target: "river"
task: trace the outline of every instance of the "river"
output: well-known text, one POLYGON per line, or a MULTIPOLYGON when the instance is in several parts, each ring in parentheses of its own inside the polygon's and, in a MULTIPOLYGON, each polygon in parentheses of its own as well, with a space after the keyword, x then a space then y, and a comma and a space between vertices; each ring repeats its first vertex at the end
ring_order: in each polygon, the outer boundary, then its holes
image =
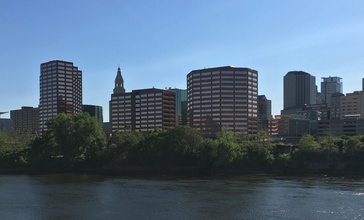
POLYGON ((307 177, 244 176, 232 177, 122 177, 94 175, 56 174, 54 175, 0 175, 0 219, 134 219, 296 219, 364 219, 364 180, 359 178, 307 177))

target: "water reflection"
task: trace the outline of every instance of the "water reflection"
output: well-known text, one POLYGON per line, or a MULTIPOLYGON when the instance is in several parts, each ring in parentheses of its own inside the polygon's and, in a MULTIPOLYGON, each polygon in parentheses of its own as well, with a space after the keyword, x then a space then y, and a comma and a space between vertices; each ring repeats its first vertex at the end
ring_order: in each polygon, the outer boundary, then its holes
POLYGON ((352 179, 317 177, 306 178, 259 176, 224 177, 204 178, 132 178, 112 177, 93 175, 41 175, 37 176, 17 175, 10 175, 0 176, 0 195, 3 201, 0 206, 0 216, 4 219, 127 219, 346 219, 364 219, 361 213, 364 213, 364 192, 362 179, 352 179))

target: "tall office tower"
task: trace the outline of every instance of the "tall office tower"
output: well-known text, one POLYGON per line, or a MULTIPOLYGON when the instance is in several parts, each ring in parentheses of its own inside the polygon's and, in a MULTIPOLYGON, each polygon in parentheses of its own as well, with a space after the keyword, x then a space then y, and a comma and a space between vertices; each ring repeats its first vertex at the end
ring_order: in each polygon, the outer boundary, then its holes
POLYGON ((90 105, 82 105, 82 110, 84 113, 88 113, 90 116, 95 117, 100 124, 101 126, 103 123, 103 110, 102 106, 90 105))
POLYGON ((114 131, 136 130, 146 132, 151 131, 157 128, 161 128, 162 129, 175 127, 176 123, 175 104, 175 92, 170 90, 164 90, 152 88, 150 89, 134 90, 131 92, 125 92, 121 72, 118 70, 117 76, 115 80, 115 87, 109 103, 111 129, 113 133, 114 131))
POLYGON ((315 76, 313 76, 308 73, 301 71, 289 71, 284 77, 284 110, 282 111, 282 115, 285 112, 291 113, 291 109, 293 114, 296 109, 301 110, 305 104, 316 104, 317 92, 315 81, 315 76))
POLYGON ((342 93, 343 91, 343 82, 340 80, 343 78, 337 77, 322 77, 321 88, 321 97, 322 103, 325 103, 329 105, 331 100, 331 96, 336 93, 342 93))
POLYGON ((14 129, 22 130, 26 130, 32 132, 39 132, 39 110, 38 108, 28 107, 22 107, 21 109, 17 110, 11 110, 10 113, 10 117, 13 121, 13 125, 14 129))
POLYGON ((82 72, 70 62, 55 60, 53 61, 47 62, 40 65, 40 100, 39 104, 40 124, 40 130, 41 132, 47 129, 46 126, 47 120, 61 113, 77 113, 82 112, 82 72))
POLYGON ((269 126, 269 122, 272 120, 271 109, 271 100, 268 100, 265 95, 259 95, 258 98, 258 121, 259 129, 261 129, 267 131, 268 131, 269 126))
POLYGON ((187 122, 192 128, 200 131, 204 136, 213 137, 215 133, 224 128, 235 133, 245 133, 254 137, 257 133, 258 127, 257 117, 258 75, 258 71, 247 68, 240 68, 228 66, 196 70, 191 71, 187 76, 187 122))

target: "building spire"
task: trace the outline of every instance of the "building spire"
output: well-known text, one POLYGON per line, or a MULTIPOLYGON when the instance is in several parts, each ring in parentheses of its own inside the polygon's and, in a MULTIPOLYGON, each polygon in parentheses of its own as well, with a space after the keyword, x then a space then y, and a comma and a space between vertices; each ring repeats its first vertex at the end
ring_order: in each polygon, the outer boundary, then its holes
POLYGON ((115 87, 113 91, 115 95, 116 94, 125 93, 124 82, 123 78, 121 74, 121 70, 120 67, 118 67, 116 79, 115 77, 115 87))

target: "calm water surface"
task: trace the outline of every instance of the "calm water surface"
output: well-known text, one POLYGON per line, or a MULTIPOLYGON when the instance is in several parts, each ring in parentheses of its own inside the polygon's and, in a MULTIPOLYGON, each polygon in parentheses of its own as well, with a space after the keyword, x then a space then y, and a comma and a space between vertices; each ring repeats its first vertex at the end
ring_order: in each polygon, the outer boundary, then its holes
POLYGON ((358 179, 314 177, 309 178, 299 177, 249 176, 231 177, 193 178, 189 177, 165 178, 132 178, 91 175, 77 175, 59 174, 57 175, 0 175, 0 219, 364 219, 364 179, 358 179))

